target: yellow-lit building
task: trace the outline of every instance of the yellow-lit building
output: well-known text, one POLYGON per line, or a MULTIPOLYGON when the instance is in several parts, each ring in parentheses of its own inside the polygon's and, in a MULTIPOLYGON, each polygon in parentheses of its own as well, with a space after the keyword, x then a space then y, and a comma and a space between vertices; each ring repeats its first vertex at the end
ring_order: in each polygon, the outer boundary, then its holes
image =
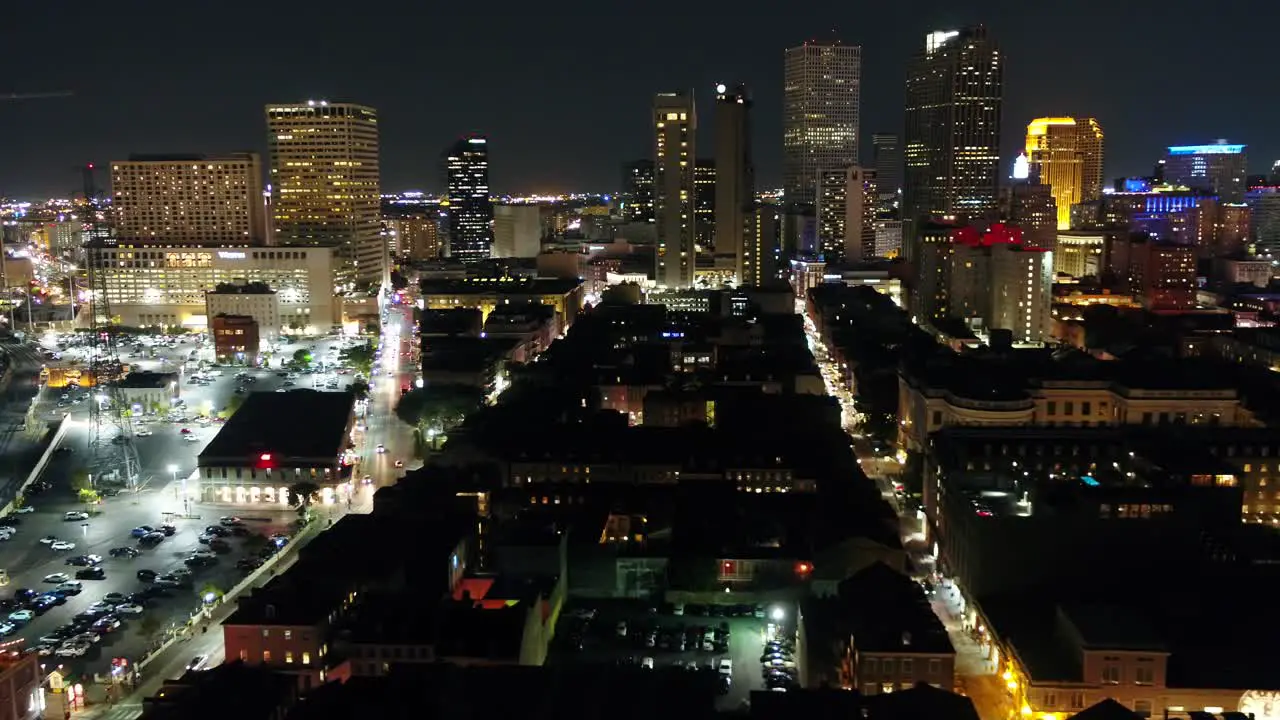
POLYGON ((499 277, 431 280, 421 282, 420 307, 436 310, 441 309, 479 308, 485 319, 497 305, 506 304, 538 303, 554 308, 560 330, 566 330, 575 319, 584 299, 583 282, 577 279, 499 277))
POLYGON ((1026 155, 1031 165, 1033 176, 1037 177, 1040 184, 1049 185, 1057 207, 1058 229, 1069 229, 1071 205, 1098 199, 1102 194, 1103 152, 1104 133, 1096 118, 1047 117, 1032 120, 1027 127, 1026 155))
POLYGON ((377 114, 373 108, 356 104, 310 101, 303 103, 270 105, 266 109, 271 163, 270 178, 273 193, 272 216, 275 243, 284 246, 335 246, 338 263, 338 287, 341 291, 382 282, 387 269, 386 242, 382 235, 379 160, 379 135, 377 114))
POLYGON ((112 211, 116 236, 120 242, 153 242, 170 245, 209 243, 261 244, 267 239, 261 163, 258 154, 242 153, 221 157, 194 155, 137 156, 111 163, 112 211))

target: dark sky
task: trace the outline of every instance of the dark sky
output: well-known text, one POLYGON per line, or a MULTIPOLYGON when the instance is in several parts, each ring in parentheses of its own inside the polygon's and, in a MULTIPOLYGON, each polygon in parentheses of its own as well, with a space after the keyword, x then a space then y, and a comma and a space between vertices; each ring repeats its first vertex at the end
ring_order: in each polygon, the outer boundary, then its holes
POLYGON ((872 131, 900 131, 905 63, 928 31, 966 24, 987 23, 1007 54, 1003 144, 1011 159, 1028 120, 1036 115, 1094 114, 1107 132, 1107 176, 1146 173, 1165 144, 1206 142, 1221 137, 1250 144, 1251 171, 1261 172, 1280 156, 1275 120, 1280 104, 1270 73, 1280 2, 1228 0, 1210 5, 1186 0, 1074 0, 1067 2, 917 0, 796 3, 765 0, 651 0, 434 2, 398 0, 201 0, 181 2, 146 0, 9 0, 0 40, 0 92, 73 89, 74 98, 0 103, 0 196, 69 195, 79 187, 79 164, 123 158, 132 152, 219 152, 265 148, 264 103, 322 98, 369 103, 381 112, 383 190, 440 189, 439 150, 460 134, 474 130, 490 135, 492 185, 499 192, 615 190, 621 161, 649 154, 648 108, 653 91, 695 87, 702 105, 703 145, 709 149, 711 89, 716 81, 749 83, 756 97, 755 142, 762 187, 780 184, 782 50, 787 46, 834 29, 844 41, 863 45, 863 147, 872 131))

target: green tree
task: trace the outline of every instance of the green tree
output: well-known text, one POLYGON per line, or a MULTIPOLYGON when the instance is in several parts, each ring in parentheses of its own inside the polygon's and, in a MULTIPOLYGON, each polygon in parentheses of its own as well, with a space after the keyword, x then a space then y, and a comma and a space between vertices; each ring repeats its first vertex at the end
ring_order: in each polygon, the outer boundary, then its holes
POLYGON ((101 498, 100 494, 95 490, 90 488, 82 488, 77 491, 77 500, 87 506, 85 508, 91 510, 93 506, 97 505, 101 498))
POLYGON ((224 591, 212 582, 206 582, 201 588, 198 595, 203 603, 211 596, 215 602, 221 599, 224 595, 224 591))
POLYGON ((434 384, 429 387, 414 389, 402 396, 395 409, 396 415, 403 421, 424 431, 446 432, 462 422, 465 417, 480 406, 483 400, 483 391, 468 385, 456 384, 434 384))
POLYGON ((293 360, 296 365, 303 368, 309 367, 312 361, 313 357, 310 351, 306 349, 299 349, 293 353, 293 360))
POLYGON ((217 414, 224 419, 229 419, 245 402, 245 395, 232 395, 228 400, 226 406, 217 414))
POLYGON ((307 482, 301 482, 290 486, 289 490, 291 503, 297 506, 299 515, 306 516, 315 497, 319 493, 320 489, 315 483, 307 482))
POLYGON ((354 393, 358 399, 365 399, 368 397, 369 389, 369 383, 362 381, 356 381, 351 383, 347 386, 347 390, 354 393))
POLYGON ((340 354, 340 360, 345 364, 349 365, 366 376, 368 376, 372 368, 375 352, 374 343, 367 343, 343 350, 340 354))

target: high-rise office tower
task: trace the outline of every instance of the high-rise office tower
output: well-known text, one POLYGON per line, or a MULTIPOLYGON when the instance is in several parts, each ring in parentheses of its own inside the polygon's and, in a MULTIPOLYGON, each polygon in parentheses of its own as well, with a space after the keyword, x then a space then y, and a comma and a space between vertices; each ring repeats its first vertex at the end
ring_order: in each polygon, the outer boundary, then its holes
POLYGON ((654 140, 654 207, 657 247, 655 255, 655 280, 658 285, 673 288, 691 287, 693 283, 695 264, 694 190, 696 117, 693 92, 657 93, 653 106, 654 140))
POLYGON ((335 246, 338 260, 337 288, 339 292, 385 283, 389 271, 385 240, 381 234, 379 174, 379 137, 376 110, 357 104, 310 101, 303 103, 266 106, 273 194, 272 209, 275 243, 284 246, 335 246))
POLYGON ((992 329, 1005 329, 1011 332, 1015 343, 1039 345, 1050 336, 1052 329, 1052 288, 1054 277, 1052 253, 1046 249, 1017 244, 1004 244, 991 247, 990 294, 990 317, 986 324, 992 329))
POLYGON ((695 242, 699 248, 709 251, 713 249, 715 237, 716 209, 716 185, 717 171, 715 161, 709 158, 698 158, 696 162, 694 172, 694 206, 695 242))
POLYGON ((1241 144, 1228 144, 1224 139, 1212 144, 1189 146, 1170 146, 1163 161, 1165 181, 1218 195, 1222 202, 1236 203, 1243 202, 1246 189, 1247 163, 1246 146, 1241 144))
POLYGON ((882 200, 881 209, 885 211, 892 210, 901 190, 902 180, 902 154, 899 134, 875 133, 872 137, 872 167, 875 172, 879 196, 882 200))
POLYGON ((267 236, 261 162, 257 154, 244 153, 218 157, 199 155, 134 155, 128 160, 111 162, 112 208, 117 239, 122 243, 156 242, 168 245, 187 243, 216 243, 263 244, 267 236))
POLYGON ((623 168, 623 187, 624 217, 628 222, 645 223, 654 223, 654 164, 652 158, 626 163, 623 168))
POLYGON ((1102 194, 1103 131, 1095 118, 1047 117, 1032 120, 1027 126, 1026 153, 1032 178, 1041 184, 1049 186, 1057 208, 1057 228, 1063 230, 1070 229, 1070 211, 1072 205, 1097 200, 1102 194))
POLYGON ((445 154, 445 164, 447 185, 449 229, 448 245, 450 257, 466 263, 487 260, 492 256, 494 215, 489 191, 487 138, 471 134, 460 139, 448 148, 445 154))
POLYGON ((747 229, 747 217, 754 205, 754 168, 751 149, 750 122, 751 100, 745 86, 730 87, 720 83, 716 88, 715 107, 714 150, 716 174, 715 183, 715 234, 714 245, 718 253, 731 254, 735 257, 735 275, 739 282, 744 282, 744 240, 747 229))
POLYGON ((926 36, 923 49, 915 56, 908 72, 904 138, 903 219, 912 223, 931 216, 984 216, 996 207, 1002 91, 1003 60, 997 45, 982 26, 960 30, 936 31, 926 36))
POLYGON ((785 50, 784 73, 784 113, 783 144, 784 200, 788 205, 811 204, 816 201, 816 182, 819 170, 852 166, 859 163, 861 47, 833 41, 807 41, 803 45, 785 50))
POLYGON ((819 171, 817 181, 818 194, 816 208, 818 244, 821 255, 828 263, 844 262, 855 263, 873 256, 875 252, 875 227, 877 192, 875 170, 853 167, 819 171))

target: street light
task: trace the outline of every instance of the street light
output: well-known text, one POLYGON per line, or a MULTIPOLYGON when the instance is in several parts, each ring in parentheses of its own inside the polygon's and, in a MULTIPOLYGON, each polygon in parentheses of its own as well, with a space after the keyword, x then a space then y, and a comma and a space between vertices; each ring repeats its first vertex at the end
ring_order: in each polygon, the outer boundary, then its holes
MULTIPOLYGON (((180 489, 183 504, 184 516, 189 515, 189 508, 188 510, 189 499, 187 495, 186 484, 186 478, 184 477, 181 484, 180 489)), ((175 483, 177 480, 178 465, 174 464, 169 464, 166 468, 170 471, 175 483)))

